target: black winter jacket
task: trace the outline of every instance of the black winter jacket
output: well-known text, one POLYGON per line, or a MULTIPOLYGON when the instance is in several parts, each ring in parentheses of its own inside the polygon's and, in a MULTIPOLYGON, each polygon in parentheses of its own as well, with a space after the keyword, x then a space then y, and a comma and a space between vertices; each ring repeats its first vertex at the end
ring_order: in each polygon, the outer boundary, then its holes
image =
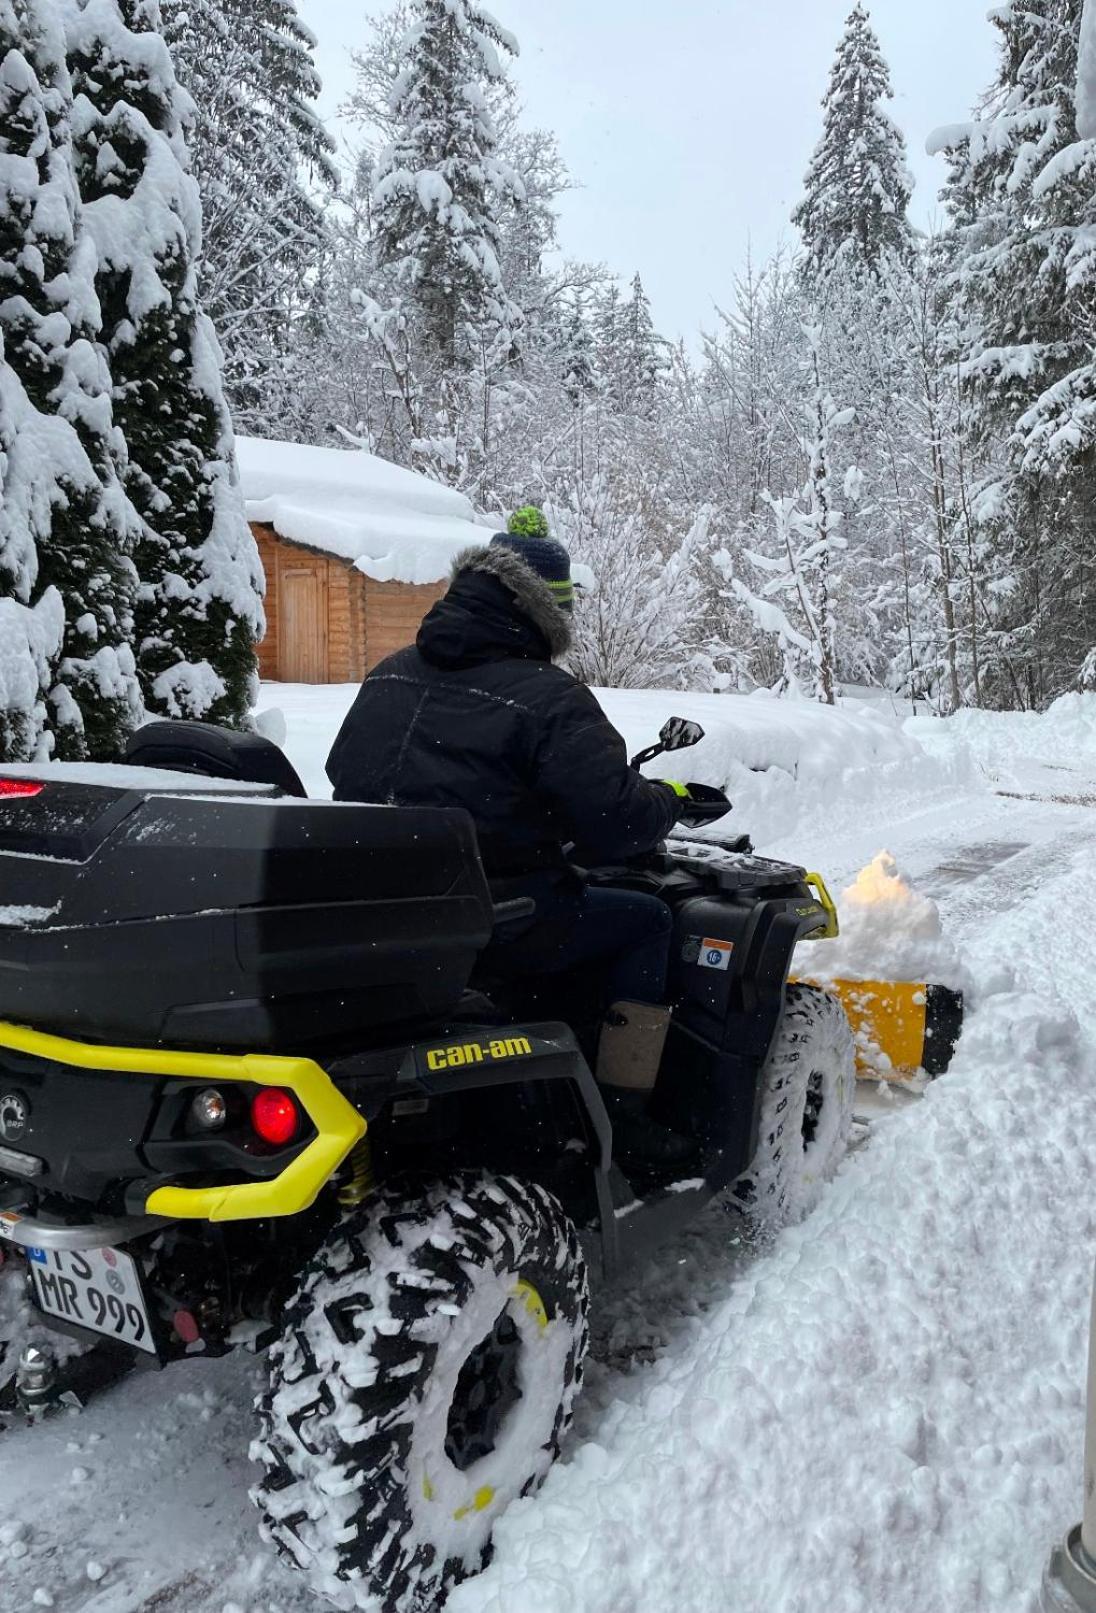
POLYGON ((538 920, 567 918, 580 888, 567 859, 593 867, 654 848, 677 820, 681 802, 665 785, 645 780, 628 766, 625 744, 589 690, 551 660, 569 646, 569 625, 547 586, 512 551, 497 547, 467 550, 456 558, 450 589, 423 621, 416 644, 387 658, 367 676, 333 746, 326 768, 338 801, 464 807, 476 823, 484 864, 498 899, 528 893, 538 900, 538 920))

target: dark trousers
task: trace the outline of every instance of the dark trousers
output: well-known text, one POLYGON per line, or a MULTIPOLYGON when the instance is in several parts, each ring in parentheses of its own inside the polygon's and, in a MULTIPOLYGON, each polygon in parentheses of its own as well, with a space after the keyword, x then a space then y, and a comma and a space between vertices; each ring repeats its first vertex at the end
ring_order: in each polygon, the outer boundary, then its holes
POLYGON ((604 1004, 625 1000, 656 1005, 665 1002, 672 927, 671 910, 654 895, 590 886, 583 893, 575 920, 562 933, 553 924, 538 932, 538 925, 517 939, 491 949, 491 963, 500 973, 527 978, 573 971, 588 965, 602 978, 604 1004))

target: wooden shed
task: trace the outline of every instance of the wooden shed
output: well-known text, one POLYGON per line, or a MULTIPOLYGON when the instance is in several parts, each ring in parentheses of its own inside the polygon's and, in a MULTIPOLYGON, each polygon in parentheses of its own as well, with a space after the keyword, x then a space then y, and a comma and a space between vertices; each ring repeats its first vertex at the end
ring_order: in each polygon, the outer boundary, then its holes
POLYGON ((380 659, 412 642, 424 615, 445 590, 445 583, 413 584, 373 580, 345 560, 311 550, 282 538, 269 524, 252 522, 266 579, 267 632, 258 649, 260 674, 264 680, 298 683, 333 683, 359 681, 380 659))
POLYGON ((241 438, 237 449, 247 510, 266 577, 266 634, 259 647, 260 676, 271 681, 323 684, 359 681, 379 660, 413 640, 424 615, 445 590, 453 557, 463 548, 489 539, 491 528, 477 522, 474 509, 462 495, 360 450, 338 450, 241 438))

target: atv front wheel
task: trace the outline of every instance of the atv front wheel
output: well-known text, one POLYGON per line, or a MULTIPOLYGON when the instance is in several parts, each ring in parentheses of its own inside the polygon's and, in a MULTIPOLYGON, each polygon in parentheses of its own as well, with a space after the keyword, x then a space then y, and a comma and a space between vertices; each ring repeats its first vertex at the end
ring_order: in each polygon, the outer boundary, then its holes
POLYGON ((263 1515, 263 1533, 340 1608, 382 1607, 385 1613, 418 1613, 440 1602, 449 1586, 483 1566, 496 1518, 512 1500, 536 1490, 557 1455, 579 1385, 587 1342, 588 1279, 575 1228, 545 1189, 506 1177, 458 1175, 405 1194, 390 1189, 339 1224, 315 1256, 288 1308, 283 1335, 271 1351, 271 1387, 258 1403, 262 1430, 251 1451, 264 1473, 252 1496, 263 1515))
POLYGON ((787 986, 785 1012, 764 1071, 757 1151, 749 1169, 735 1189, 753 1223, 759 1230, 772 1231, 803 1218, 815 1208, 825 1183, 833 1176, 846 1152, 851 1131, 856 1075, 852 1030, 839 1001, 821 989, 799 983, 787 986))

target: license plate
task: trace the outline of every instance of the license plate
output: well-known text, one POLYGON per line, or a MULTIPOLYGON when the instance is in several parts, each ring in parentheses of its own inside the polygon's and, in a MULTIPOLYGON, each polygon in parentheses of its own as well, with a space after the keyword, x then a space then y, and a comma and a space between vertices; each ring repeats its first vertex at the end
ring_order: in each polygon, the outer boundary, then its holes
POLYGON ((77 1252, 30 1248, 26 1250, 39 1308, 47 1314, 155 1355, 156 1349, 135 1261, 124 1252, 110 1248, 77 1252))

